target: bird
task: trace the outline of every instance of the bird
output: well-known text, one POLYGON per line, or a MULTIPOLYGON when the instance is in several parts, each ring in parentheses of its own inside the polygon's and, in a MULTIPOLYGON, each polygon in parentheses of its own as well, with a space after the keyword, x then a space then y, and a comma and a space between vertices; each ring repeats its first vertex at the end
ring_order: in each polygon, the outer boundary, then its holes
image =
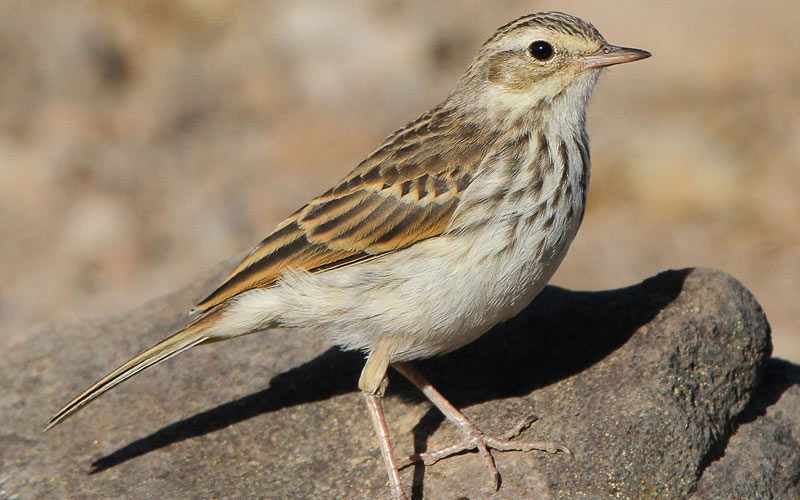
POLYGON ((430 463, 467 450, 477 450, 486 463, 495 489, 499 488, 499 476, 490 450, 570 452, 567 447, 551 441, 526 442, 514 439, 532 419, 525 419, 499 438, 485 434, 441 394, 408 362, 445 354, 473 341, 499 323, 519 313, 542 290, 561 262, 583 219, 590 173, 589 139, 586 130, 586 105, 603 68, 651 57, 648 51, 609 44, 592 24, 562 12, 541 12, 520 17, 500 27, 482 46, 451 92, 442 102, 393 133, 337 184, 286 218, 241 261, 213 292, 195 306, 185 327, 123 364, 68 402, 51 418, 45 430, 52 428, 110 389, 138 373, 195 346, 271 329, 315 330, 343 349, 363 351, 366 358, 358 383, 368 409, 388 475, 391 498, 406 499, 398 469, 417 460, 430 463), (413 455, 397 461, 382 408, 389 366, 407 378, 464 433, 464 441, 439 451, 413 455))

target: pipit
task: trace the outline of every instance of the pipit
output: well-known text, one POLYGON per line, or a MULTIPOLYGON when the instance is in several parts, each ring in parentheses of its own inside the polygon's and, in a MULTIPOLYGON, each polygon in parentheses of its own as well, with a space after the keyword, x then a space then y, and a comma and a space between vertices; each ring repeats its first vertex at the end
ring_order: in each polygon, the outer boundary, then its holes
POLYGON ((361 350, 368 355, 359 382, 378 436, 394 499, 405 499, 381 404, 390 365, 416 385, 465 434, 465 441, 436 452, 409 456, 401 465, 420 460, 430 463, 461 451, 477 449, 487 464, 495 489, 500 481, 490 450, 569 452, 566 447, 547 441, 524 442, 514 439, 528 419, 498 438, 485 435, 406 362, 450 352, 478 338, 495 324, 517 314, 540 292, 561 262, 583 218, 590 171, 589 143, 585 127, 585 106, 600 72, 604 67, 650 57, 647 51, 610 45, 592 25, 566 13, 546 12, 525 16, 503 26, 484 44, 449 96, 442 103, 392 134, 336 186, 309 202, 278 225, 193 312, 195 316, 186 327, 122 365, 69 402, 49 420, 48 430, 127 378, 194 346, 274 328, 315 329, 343 348, 361 350))

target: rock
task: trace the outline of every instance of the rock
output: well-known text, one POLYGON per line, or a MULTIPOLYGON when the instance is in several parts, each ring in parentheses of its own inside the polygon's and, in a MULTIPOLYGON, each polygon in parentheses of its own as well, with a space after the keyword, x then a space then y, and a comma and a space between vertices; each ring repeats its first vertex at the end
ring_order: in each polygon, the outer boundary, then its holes
MULTIPOLYGON (((401 474, 412 498, 574 499, 639 498, 779 498, 798 498, 800 403, 800 368, 770 358, 769 326, 759 304, 736 280, 717 270, 667 271, 627 289, 580 293, 549 286, 522 314, 457 352, 417 364, 423 373, 486 431, 501 432, 532 411, 541 418, 522 434, 527 439, 551 439, 569 446, 576 455, 508 452, 494 454, 504 483, 494 495, 485 468, 476 453, 454 457, 430 467, 413 466, 401 474)), ((40 432, 49 416, 78 391, 180 325, 189 306, 212 285, 208 281, 115 318, 48 327, 0 356, 0 382, 9 389, 0 399, 4 423, 0 437, 0 498, 159 498, 370 499, 387 498, 386 476, 361 396, 355 390, 363 360, 360 354, 341 352, 307 332, 272 331, 197 348, 134 378, 45 435, 40 432)), ((387 418, 398 453, 436 449, 459 436, 409 383, 393 373, 386 403, 387 418)))
POLYGON ((705 471, 692 498, 698 500, 735 499, 770 499, 795 500, 800 498, 800 442, 800 367, 782 360, 772 359, 767 362, 766 372, 749 406, 739 418, 740 427, 730 438, 724 450, 705 471))

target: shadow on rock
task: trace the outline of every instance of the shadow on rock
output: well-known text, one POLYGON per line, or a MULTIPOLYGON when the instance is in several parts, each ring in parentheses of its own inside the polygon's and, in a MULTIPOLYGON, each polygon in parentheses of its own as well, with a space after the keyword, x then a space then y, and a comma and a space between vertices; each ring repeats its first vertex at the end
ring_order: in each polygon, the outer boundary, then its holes
MULTIPOLYGON (((624 344, 639 328, 648 323, 678 296, 691 269, 677 271, 667 271, 636 285, 620 289, 596 292, 576 292, 557 287, 549 286, 518 316, 498 326, 475 342, 443 358, 423 361, 417 365, 434 385, 460 409, 492 399, 525 396, 536 390, 569 377, 590 367, 624 344)), ((415 453, 427 452, 427 441, 445 419, 436 408, 431 408, 413 430, 415 453)), ((416 463, 414 473, 414 488, 411 498, 421 498, 425 465, 416 463)), ((402 396, 414 399, 424 399, 420 393, 403 380, 402 396)))
POLYGON ((761 380, 748 407, 738 418, 736 424, 741 425, 755 421, 759 417, 766 415, 767 409, 778 402, 782 395, 791 387, 800 384, 800 372, 794 364, 783 359, 772 358, 767 361, 761 380))
POLYGON ((724 434, 717 444, 708 454, 700 464, 699 473, 701 477, 707 468, 724 457, 730 439, 738 427, 754 422, 761 417, 766 416, 768 408, 776 404, 788 389, 800 384, 800 370, 792 363, 781 359, 771 358, 765 363, 759 376, 760 381, 757 388, 753 392, 753 396, 746 408, 731 423, 731 428, 728 433, 724 434))
MULTIPOLYGON (((598 292, 575 292, 556 287, 548 287, 519 315, 503 325, 498 326, 475 342, 447 356, 419 363, 419 369, 459 408, 495 399, 521 396, 582 371, 615 350, 677 297, 690 270, 664 272, 639 284, 622 289, 598 292)), ((267 389, 230 402, 167 426, 144 438, 137 440, 94 462, 92 474, 101 472, 131 459, 188 438, 204 435, 259 415, 302 404, 321 400, 352 391, 363 364, 363 355, 332 348, 309 362, 276 376, 267 389)), ((426 440, 444 420, 440 416, 428 415, 414 429, 416 451, 424 451, 426 440)), ((393 384, 402 398, 418 400, 423 396, 398 376, 391 374, 393 384)), ((415 473, 415 484, 423 478, 415 473)))

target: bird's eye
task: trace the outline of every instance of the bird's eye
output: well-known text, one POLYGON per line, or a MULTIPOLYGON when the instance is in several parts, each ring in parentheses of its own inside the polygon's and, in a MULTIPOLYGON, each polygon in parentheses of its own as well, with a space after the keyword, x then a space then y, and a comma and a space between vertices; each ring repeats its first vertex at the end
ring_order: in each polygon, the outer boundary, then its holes
POLYGON ((542 40, 532 42, 528 49, 529 52, 532 57, 540 61, 545 61, 551 58, 554 54, 554 50, 551 44, 542 40))

